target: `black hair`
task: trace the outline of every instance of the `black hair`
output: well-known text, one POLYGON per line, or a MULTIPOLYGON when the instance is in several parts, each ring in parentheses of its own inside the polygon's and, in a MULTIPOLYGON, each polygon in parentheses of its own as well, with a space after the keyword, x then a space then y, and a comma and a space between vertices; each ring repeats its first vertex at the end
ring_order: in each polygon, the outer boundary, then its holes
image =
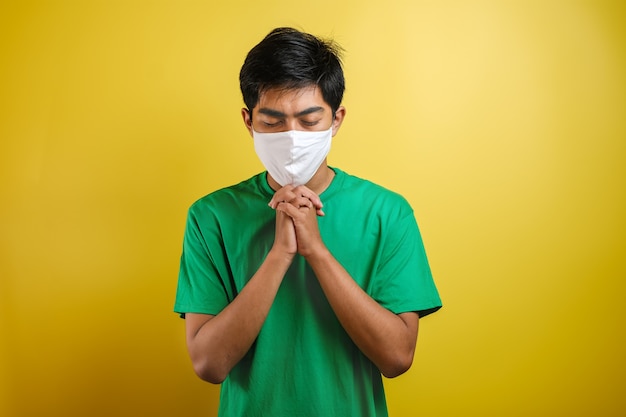
POLYGON ((240 72, 240 87, 245 105, 251 111, 257 104, 261 93, 269 89, 278 88, 288 90, 314 86, 319 86, 322 96, 334 114, 340 105, 342 100, 345 87, 345 83, 340 55, 341 47, 332 41, 323 40, 310 34, 302 32, 292 28, 284 27, 274 29, 258 44, 249 51, 240 72))

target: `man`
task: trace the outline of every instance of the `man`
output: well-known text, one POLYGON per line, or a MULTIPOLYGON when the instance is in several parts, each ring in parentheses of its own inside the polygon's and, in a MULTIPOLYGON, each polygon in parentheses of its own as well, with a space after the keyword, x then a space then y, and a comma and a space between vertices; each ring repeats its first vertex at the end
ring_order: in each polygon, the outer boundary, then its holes
POLYGON ((211 193, 193 204, 188 213, 175 310, 185 317, 188 349, 196 374, 210 383, 221 383, 220 416, 254 416, 387 416, 381 373, 392 378, 410 369, 415 349, 419 318, 438 310, 441 306, 411 207, 400 195, 326 165, 332 136, 338 132, 347 111, 341 105, 345 81, 336 45, 290 28, 278 28, 270 33, 250 51, 240 72, 240 84, 246 108, 242 109, 243 122, 253 138, 256 152, 267 170, 241 183, 211 193))

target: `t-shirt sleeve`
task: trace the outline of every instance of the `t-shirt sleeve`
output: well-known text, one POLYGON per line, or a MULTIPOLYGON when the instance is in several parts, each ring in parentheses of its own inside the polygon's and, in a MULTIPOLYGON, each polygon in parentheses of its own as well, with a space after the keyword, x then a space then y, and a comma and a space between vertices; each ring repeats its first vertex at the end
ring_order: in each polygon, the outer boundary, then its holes
POLYGON ((218 266, 219 262, 215 255, 223 252, 217 221, 210 211, 201 212, 202 221, 200 221, 197 207, 192 206, 188 214, 184 237, 174 311, 178 313, 183 317, 185 313, 198 313, 216 315, 229 303, 228 295, 222 277, 223 273, 218 266))
POLYGON ((374 298, 383 306, 396 314, 407 312, 416 312, 423 317, 440 309, 442 305, 439 294, 433 279, 420 233, 412 209, 409 214, 405 214, 395 222, 390 224, 384 236, 382 255, 376 273, 377 277, 374 298))

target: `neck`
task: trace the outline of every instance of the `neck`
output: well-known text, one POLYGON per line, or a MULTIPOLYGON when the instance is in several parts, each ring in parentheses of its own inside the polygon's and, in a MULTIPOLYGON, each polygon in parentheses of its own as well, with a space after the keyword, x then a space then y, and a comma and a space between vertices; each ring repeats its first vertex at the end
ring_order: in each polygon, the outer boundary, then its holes
POLYGON ((324 162, 310 181, 305 185, 319 196, 322 192, 326 190, 332 181, 336 173, 330 168, 324 162))

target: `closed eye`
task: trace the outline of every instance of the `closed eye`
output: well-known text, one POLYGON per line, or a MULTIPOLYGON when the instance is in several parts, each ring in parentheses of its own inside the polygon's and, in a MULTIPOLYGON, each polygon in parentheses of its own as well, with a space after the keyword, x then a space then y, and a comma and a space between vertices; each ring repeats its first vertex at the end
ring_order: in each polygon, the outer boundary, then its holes
POLYGON ((265 122, 264 120, 263 125, 269 128, 271 128, 279 126, 282 122, 283 121, 273 122, 275 123, 265 122))

